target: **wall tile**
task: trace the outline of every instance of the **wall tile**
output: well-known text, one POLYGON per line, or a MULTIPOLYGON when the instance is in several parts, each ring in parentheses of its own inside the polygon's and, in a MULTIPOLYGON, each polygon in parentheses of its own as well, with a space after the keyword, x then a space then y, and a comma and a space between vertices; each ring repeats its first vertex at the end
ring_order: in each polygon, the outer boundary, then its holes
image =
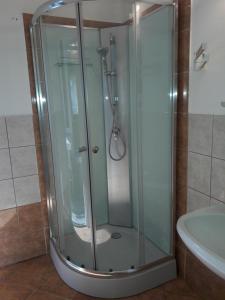
POLYGON ((7 179, 8 179, 12 178, 11 165, 10 161, 9 150, 7 149, 0 149, 0 180, 7 179))
POLYGON ((30 231, 28 226, 27 230, 20 231, 20 227, 17 228, 19 229, 11 233, 10 238, 0 238, 0 267, 7 265, 12 264, 35 257, 36 256, 40 256, 46 253, 45 238, 44 234, 43 229, 35 231, 30 231))
POLYGON ((5 119, 4 117, 0 117, 0 148, 7 148, 8 146, 8 141, 6 127, 5 119))
POLYGON ((21 261, 46 254, 46 248, 44 231, 43 229, 39 229, 35 231, 32 231, 28 230, 27 232, 23 230, 23 231, 19 233, 20 238, 18 240, 16 237, 15 241, 17 242, 18 251, 17 252, 17 257, 18 261, 21 261))
POLYGON ((32 116, 30 115, 23 115, 18 116, 11 116, 6 118, 7 128, 8 132, 9 144, 10 147, 16 147, 33 145, 35 144, 34 137, 33 125, 32 116))
POLYGON ((0 237, 0 245, 1 243, 0 251, 0 267, 1 267, 12 264, 18 261, 17 258, 17 243, 15 243, 12 239, 12 233, 11 236, 11 240, 9 237, 8 239, 0 237))
POLYGON ((188 193, 187 208, 188 212, 190 212, 201 208, 208 207, 210 204, 210 197, 198 192, 191 189, 188 189, 188 193))
POLYGON ((200 154, 211 155, 212 143, 212 134, 213 116, 209 115, 190 114, 189 117, 189 151, 200 153, 200 154))
POLYGON ((38 173, 37 164, 36 151, 35 146, 30 146, 26 147, 12 148, 10 151, 11 156, 12 164, 13 177, 19 177, 31 175, 35 175, 38 173))
POLYGON ((37 175, 33 176, 31 176, 18 178, 14 179, 15 190, 16 196, 16 201, 18 206, 25 205, 33 203, 40 202, 40 195, 39 184, 39 180, 37 175))
POLYGON ((12 179, 8 179, 10 180, 6 180, 0 181, 0 196, 1 194, 0 201, 0 210, 7 209, 11 208, 16 207, 16 204, 14 192, 13 183, 12 179))
POLYGON ((18 224, 19 226, 18 219, 17 208, 12 208, 11 209, 3 210, 0 211, 0 240, 1 238, 6 239, 10 239, 11 233, 17 231, 18 229, 18 224))
POLYGON ((186 272, 186 276, 185 278, 188 284, 200 297, 200 299, 209 300, 224 300, 225 298, 225 287, 224 280, 220 278, 212 272, 205 266, 204 266, 189 250, 187 255, 186 272))
POLYGON ((39 203, 34 203, 36 204, 32 204, 18 207, 18 213, 19 225, 26 230, 27 227, 29 227, 29 230, 39 230, 44 227, 43 220, 42 221, 41 204, 39 203))
POLYGON ((223 160, 213 158, 212 163, 212 175, 211 194, 212 198, 214 198, 225 202, 225 161, 223 160))
POLYGON ((206 156, 190 152, 189 151, 188 172, 188 186, 193 189, 203 193, 207 195, 210 195, 210 186, 211 166, 211 157, 206 156))
POLYGON ((212 153, 213 157, 222 158, 220 159, 225 159, 225 116, 214 116, 213 135, 213 148, 212 153))

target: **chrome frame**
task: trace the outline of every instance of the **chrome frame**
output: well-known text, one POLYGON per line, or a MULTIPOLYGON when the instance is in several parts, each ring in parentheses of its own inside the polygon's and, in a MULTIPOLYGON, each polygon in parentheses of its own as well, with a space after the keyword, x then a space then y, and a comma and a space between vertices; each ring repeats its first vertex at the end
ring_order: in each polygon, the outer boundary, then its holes
MULTIPOLYGON (((172 248, 170 252, 174 254, 168 256, 153 263, 148 263, 134 269, 109 273, 107 272, 102 272, 81 268, 70 262, 60 253, 55 242, 55 240, 52 236, 50 237, 57 252, 60 258, 66 266, 75 271, 92 277, 101 278, 108 278, 112 279, 137 274, 169 260, 173 259, 175 255, 174 241, 175 231, 175 202, 176 175, 175 171, 176 163, 176 118, 177 96, 177 54, 178 10, 178 0, 173 0, 173 3, 164 5, 173 5, 174 7, 173 47, 173 83, 171 100, 173 104, 172 107, 173 114, 172 125, 172 129, 173 133, 172 138, 172 196, 173 203, 171 224, 173 225, 173 230, 171 230, 171 244, 172 248)), ((35 39, 36 37, 35 26, 40 26, 39 19, 42 15, 67 4, 75 3, 76 9, 76 15, 78 12, 78 23, 80 39, 79 43, 82 43, 82 31, 80 27, 81 19, 80 18, 79 3, 83 1, 97 1, 95 0, 51 0, 40 6, 35 13, 32 19, 30 27, 30 31, 32 46, 33 60, 35 77, 36 97, 31 100, 38 108, 39 119, 41 135, 43 154, 45 169, 45 178, 47 187, 48 209, 49 217, 52 211, 51 208, 51 194, 49 180, 49 164, 53 169, 52 159, 49 163, 44 147, 50 144, 51 148, 51 134, 46 139, 46 129, 44 126, 49 126, 49 122, 43 121, 43 118, 46 117, 46 110, 48 113, 46 94, 46 89, 44 75, 42 73, 40 77, 40 71, 37 66, 37 62, 43 64, 43 57, 41 62, 39 61, 35 39)), ((58 25, 64 27, 69 27, 65 25, 58 25)), ((82 48, 81 46, 80 51, 82 56, 82 48)), ((68 26, 71 28, 75 28, 75 26, 68 26)), ((58 232, 58 237, 60 240, 60 236, 58 232)), ((92 223, 93 228, 96 226, 92 223)), ((82 68, 82 72, 84 72, 83 67, 82 68)), ((93 236, 94 238, 94 232, 92 232, 93 236)), ((93 214, 92 216, 92 222, 93 220, 93 214)))
MULTIPOLYGON (((51 190, 51 178, 49 174, 49 166, 52 170, 53 175, 54 173, 54 166, 52 162, 52 149, 50 125, 48 121, 46 122, 46 116, 48 119, 48 113, 47 94, 46 90, 44 68, 43 64, 42 49, 41 26, 39 19, 39 24, 36 23, 37 28, 34 26, 30 26, 30 30, 32 50, 32 55, 34 71, 35 82, 36 98, 32 98, 32 104, 37 105, 38 111, 38 115, 41 137, 42 150, 43 154, 44 168, 44 174, 46 186, 47 200, 48 212, 48 216, 51 221, 53 213, 53 203, 52 205, 53 198, 56 199, 55 192, 55 177, 52 178, 52 182, 53 190, 51 190), (51 163, 46 152, 47 151, 47 147, 49 147, 49 151, 51 154, 51 163), (40 51, 41 56, 40 58, 37 51, 40 51), (38 40, 36 36, 38 33, 38 40), (39 42, 37 46, 37 39, 39 42), (39 69, 37 66, 38 63, 39 69)), ((58 244, 60 244, 60 237, 59 230, 58 215, 56 215, 57 219, 57 230, 58 244)), ((52 228, 50 228, 50 237, 53 238, 52 235, 52 228)), ((57 200, 56 202, 56 210, 57 208, 57 200)))
POLYGON ((86 90, 85 83, 85 70, 84 63, 85 65, 84 56, 84 42, 82 28, 82 23, 83 23, 81 7, 79 2, 77 2, 76 5, 76 9, 77 27, 78 33, 79 57, 81 64, 81 68, 82 78, 81 80, 84 103, 85 120, 87 147, 88 162, 89 166, 88 172, 89 182, 89 201, 90 201, 89 205, 89 209, 90 215, 89 214, 90 221, 91 243, 91 250, 93 258, 93 268, 96 269, 96 236, 95 238, 96 230, 96 226, 94 217, 93 212, 93 198, 91 174, 92 174, 91 165, 90 163, 91 157, 92 148, 90 144, 90 133, 88 129, 90 126, 88 117, 87 100, 86 90))
POLYGON ((101 272, 93 270, 89 270, 84 268, 79 267, 75 265, 71 262, 69 261, 61 254, 53 241, 53 245, 58 255, 58 256, 63 263, 72 270, 87 276, 96 278, 111 279, 116 279, 129 276, 135 275, 150 269, 163 263, 171 261, 173 257, 169 256, 160 259, 156 261, 145 265, 136 269, 129 269, 125 271, 119 271, 110 273, 108 272, 101 272))
POLYGON ((173 0, 173 4, 174 8, 173 13, 174 14, 173 19, 173 35, 172 40, 173 38, 172 61, 173 70, 172 89, 172 93, 171 97, 172 105, 172 130, 173 134, 171 144, 172 142, 172 153, 171 162, 172 168, 171 167, 172 188, 172 194, 171 220, 172 227, 171 228, 171 252, 175 259, 175 243, 176 221, 176 165, 177 147, 176 149, 177 141, 177 108, 178 86, 178 77, 177 73, 178 63, 177 61, 178 57, 178 0, 173 0))
POLYGON ((143 172, 142 168, 143 164, 142 149, 142 142, 141 119, 142 115, 141 110, 141 79, 139 75, 141 72, 140 68, 141 64, 140 61, 141 57, 140 52, 141 52, 140 43, 140 22, 141 16, 140 11, 136 9, 138 0, 135 0, 134 11, 133 10, 135 28, 134 29, 134 47, 135 45, 134 54, 134 62, 135 66, 134 70, 135 86, 135 97, 136 99, 135 108, 136 128, 135 128, 137 135, 137 143, 136 147, 137 157, 137 171, 138 191, 137 193, 138 197, 137 201, 138 201, 137 228, 138 226, 138 247, 139 261, 139 265, 143 266, 145 261, 145 249, 144 230, 145 232, 143 214, 144 209, 143 190, 143 172))

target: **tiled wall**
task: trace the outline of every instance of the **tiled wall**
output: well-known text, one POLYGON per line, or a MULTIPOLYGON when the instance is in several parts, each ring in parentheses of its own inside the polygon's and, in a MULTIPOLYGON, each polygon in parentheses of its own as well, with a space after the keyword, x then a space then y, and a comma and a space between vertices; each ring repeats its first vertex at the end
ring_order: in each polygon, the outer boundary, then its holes
POLYGON ((225 116, 190 114, 189 117, 189 128, 188 159, 188 193, 187 210, 190 211, 218 203, 225 203, 225 116))
POLYGON ((39 146, 35 142, 33 123, 33 117, 30 115, 13 116, 0 117, 0 246, 0 266, 10 264, 46 253, 47 245, 47 218, 43 201, 41 202, 41 195, 39 185, 39 175, 36 154, 39 146))
POLYGON ((36 153, 32 120, 32 116, 26 115, 28 116, 20 116, 0 117, 0 132, 1 130, 0 146, 0 210, 7 209, 34 203, 40 202, 40 195, 38 174, 36 153))

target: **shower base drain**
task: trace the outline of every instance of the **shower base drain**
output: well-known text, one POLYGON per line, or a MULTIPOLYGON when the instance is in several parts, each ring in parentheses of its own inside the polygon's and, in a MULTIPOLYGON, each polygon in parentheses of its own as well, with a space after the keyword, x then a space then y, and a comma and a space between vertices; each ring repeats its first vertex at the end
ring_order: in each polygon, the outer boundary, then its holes
POLYGON ((111 234, 111 238, 114 239, 120 239, 121 238, 121 234, 117 232, 115 232, 111 234))

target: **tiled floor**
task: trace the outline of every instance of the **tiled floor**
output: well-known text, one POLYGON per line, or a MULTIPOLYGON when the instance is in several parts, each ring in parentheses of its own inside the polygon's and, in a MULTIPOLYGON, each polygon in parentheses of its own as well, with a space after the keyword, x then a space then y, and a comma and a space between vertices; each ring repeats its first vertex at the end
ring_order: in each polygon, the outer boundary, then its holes
MULTIPOLYGON (((0 300, 90 300, 94 298, 83 295, 71 289, 65 284, 62 281, 57 274, 51 262, 51 259, 47 256, 43 256, 28 261, 4 268, 0 270, 0 300)), ((200 300, 187 286, 183 280, 176 280, 166 284, 161 287, 151 290, 140 295, 128 298, 128 299, 133 300, 200 300)))

